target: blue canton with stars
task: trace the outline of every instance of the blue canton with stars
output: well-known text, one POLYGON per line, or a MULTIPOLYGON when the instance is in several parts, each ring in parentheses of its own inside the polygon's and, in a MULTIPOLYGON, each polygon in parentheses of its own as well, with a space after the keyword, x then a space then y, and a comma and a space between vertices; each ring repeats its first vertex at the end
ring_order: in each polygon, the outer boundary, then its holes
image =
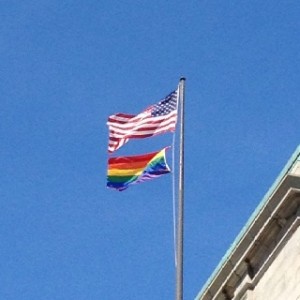
POLYGON ((157 104, 153 105, 151 111, 151 116, 155 117, 167 115, 171 112, 177 109, 177 91, 175 91, 171 93, 157 104))

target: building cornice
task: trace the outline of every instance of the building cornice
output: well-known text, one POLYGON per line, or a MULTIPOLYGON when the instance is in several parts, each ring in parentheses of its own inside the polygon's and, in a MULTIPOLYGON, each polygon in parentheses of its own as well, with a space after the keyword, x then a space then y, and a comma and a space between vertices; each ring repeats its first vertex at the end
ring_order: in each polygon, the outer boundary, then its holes
POLYGON ((240 300, 246 289, 253 289, 259 279, 268 267, 290 236, 299 225, 300 205, 300 148, 299 146, 281 173, 250 218, 249 220, 228 251, 211 277, 195 299, 198 300, 229 300, 227 299, 240 300))

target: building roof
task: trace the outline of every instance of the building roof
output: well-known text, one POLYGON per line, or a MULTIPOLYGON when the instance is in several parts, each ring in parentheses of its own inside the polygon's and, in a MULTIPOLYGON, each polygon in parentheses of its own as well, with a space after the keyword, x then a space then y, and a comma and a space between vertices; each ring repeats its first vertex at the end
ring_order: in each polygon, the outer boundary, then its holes
MULTIPOLYGON (((279 243, 282 229, 287 223, 290 227, 293 220, 290 221, 290 215, 296 216, 298 221, 300 213, 298 207, 300 203, 300 144, 275 181, 249 219, 212 274, 195 299, 196 300, 231 299, 238 291, 243 281, 247 276, 253 278, 256 276, 252 272, 258 272, 262 267, 262 260, 263 250, 260 249, 264 243, 264 252, 271 253, 275 246, 274 239, 279 243)), ((264 257, 264 262, 266 261, 266 257, 264 257)))

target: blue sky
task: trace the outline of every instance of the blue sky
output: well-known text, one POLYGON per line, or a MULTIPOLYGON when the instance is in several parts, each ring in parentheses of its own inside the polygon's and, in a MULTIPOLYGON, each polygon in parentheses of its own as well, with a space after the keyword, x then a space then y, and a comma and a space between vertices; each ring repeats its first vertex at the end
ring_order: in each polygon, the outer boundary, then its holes
MULTIPOLYGON (((122 193, 106 189, 107 133, 106 120, 109 115, 118 112, 135 114, 164 97, 177 86, 180 76, 186 76, 185 222, 184 299, 194 299, 299 143, 300 47, 300 4, 296 1, 154 1, 6 0, 0 2, 0 68, 1 72, 0 89, 0 164, 1 168, 0 193, 1 214, 0 223, 0 298, 7 300, 59 300, 174 299, 175 285, 172 206, 172 176, 165 176, 156 180, 135 186, 122 193)), ((119 150, 118 155, 133 155, 158 150, 172 143, 172 136, 167 134, 156 138, 130 142, 119 150)))

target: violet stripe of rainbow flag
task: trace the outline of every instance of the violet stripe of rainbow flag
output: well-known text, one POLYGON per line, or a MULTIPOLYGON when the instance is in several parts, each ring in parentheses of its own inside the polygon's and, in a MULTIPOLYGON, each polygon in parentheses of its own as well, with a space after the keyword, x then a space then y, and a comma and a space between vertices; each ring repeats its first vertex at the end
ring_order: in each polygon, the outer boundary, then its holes
POLYGON ((135 156, 127 156, 113 157, 109 158, 108 162, 107 183, 107 187, 115 189, 121 191, 127 189, 129 185, 139 183, 153 179, 159 177, 164 174, 170 173, 170 169, 166 161, 166 150, 170 147, 167 147, 162 150, 146 154, 135 156))

